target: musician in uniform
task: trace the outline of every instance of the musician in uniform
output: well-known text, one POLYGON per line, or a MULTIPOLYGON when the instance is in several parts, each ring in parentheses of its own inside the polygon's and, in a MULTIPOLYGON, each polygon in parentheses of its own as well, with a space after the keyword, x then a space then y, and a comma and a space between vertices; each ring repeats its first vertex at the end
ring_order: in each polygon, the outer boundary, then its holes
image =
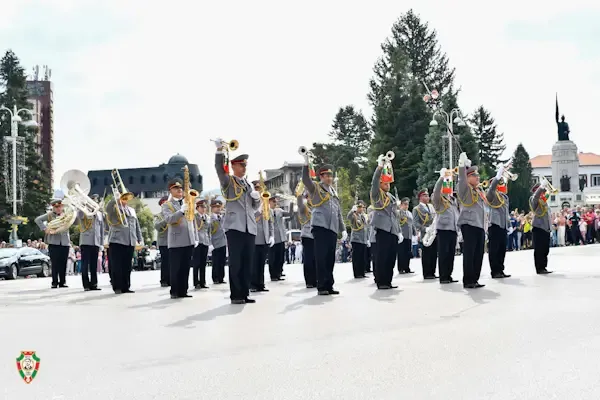
POLYGON ((367 244, 369 240, 369 229, 364 212, 365 204, 362 200, 359 200, 351 209, 347 216, 351 229, 351 235, 350 240, 352 248, 352 261, 354 277, 355 279, 366 278, 367 262, 367 244))
POLYGON ((394 266, 396 262, 397 244, 402 242, 404 239, 400 229, 397 212, 397 199, 389 192, 393 177, 390 173, 384 173, 384 156, 380 155, 378 159, 378 165, 374 173, 371 186, 371 199, 374 212, 372 221, 375 231, 377 246, 377 266, 375 272, 375 279, 378 289, 383 290, 397 288, 392 282, 394 266))
POLYGON ((223 143, 222 139, 216 139, 217 150, 215 160, 215 166, 223 195, 227 203, 223 225, 227 239, 229 254, 229 279, 231 292, 230 297, 233 304, 255 303, 254 299, 249 299, 249 288, 253 256, 255 245, 255 237, 257 233, 257 223, 255 217, 255 211, 260 208, 261 200, 260 193, 245 179, 248 154, 243 154, 231 160, 232 176, 225 169, 225 157, 223 153, 223 143))
POLYGON ((488 254, 492 278, 498 279, 511 277, 504 273, 504 262, 506 253, 508 232, 511 227, 509 207, 509 198, 507 194, 507 183, 503 177, 505 168, 502 164, 497 172, 497 175, 491 180, 486 195, 487 201, 490 208, 490 224, 488 230, 488 254))
MULTIPOLYGON (((77 218, 80 230, 79 243, 81 251, 81 272, 84 291, 97 290, 101 290, 97 285, 97 271, 98 253, 104 244, 104 218, 103 213, 100 209, 93 217, 88 217, 80 209, 77 214, 77 218)), ((99 202, 99 195, 93 194, 90 198, 97 203, 99 202)))
POLYGON ((404 240, 397 245, 398 267, 399 274, 411 274, 415 272, 410 270, 410 262, 412 255, 412 236, 417 234, 414 226, 412 213, 409 210, 410 199, 406 197, 401 200, 398 213, 398 217, 401 230, 404 240))
POLYGON ((313 289, 317 287, 317 272, 315 263, 314 242, 314 238, 311 231, 312 230, 311 223, 311 209, 308 203, 308 193, 305 189, 304 192, 297 197, 297 213, 298 221, 301 226, 302 257, 305 282, 307 289, 313 289))
POLYGON ((217 199, 213 199, 211 202, 211 228, 210 235, 212 247, 213 247, 211 255, 212 275, 212 280, 214 284, 225 284, 224 278, 225 276, 225 268, 227 253, 227 243, 225 233, 222 224, 222 207, 223 203, 217 199))
POLYGON ((458 223, 462 233, 463 241, 463 284, 464 288, 473 289, 486 286, 478 283, 480 276, 484 252, 485 242, 485 214, 486 198, 484 193, 480 190, 479 185, 480 179, 477 166, 472 166, 471 162, 463 151, 459 157, 457 192, 457 196, 461 206, 459 219, 458 223))
POLYGON ((195 225, 196 225, 198 243, 194 249, 192 258, 193 272, 193 282, 195 289, 207 289, 206 280, 206 268, 208 251, 210 244, 210 219, 206 212, 207 205, 205 199, 198 199, 196 203, 195 225))
POLYGON ((143 238, 139 222, 135 211, 132 207, 128 206, 128 201, 133 195, 126 193, 121 195, 119 200, 111 199, 106 206, 106 218, 109 228, 108 240, 109 244, 109 253, 110 259, 109 264, 112 288, 115 294, 128 293, 134 293, 130 288, 131 283, 130 279, 132 264, 133 252, 137 244, 143 245, 143 238))
POLYGON ((273 222, 274 228, 274 245, 269 250, 269 270, 271 281, 279 281, 283 280, 283 264, 284 266, 286 247, 285 249, 286 235, 285 218, 288 218, 293 213, 282 210, 278 205, 279 197, 275 196, 269 199, 269 204, 274 216, 273 222))
POLYGON ((534 261, 537 274, 543 275, 553 273, 547 270, 548 258, 550 242, 551 222, 549 208, 547 204, 547 193, 546 182, 543 184, 537 184, 533 186, 532 191, 533 195, 529 199, 530 207, 534 214, 532 225, 534 253, 534 261))
POLYGON ((48 250, 50 259, 52 266, 52 288, 66 288, 66 267, 71 243, 68 229, 62 232, 57 233, 50 229, 47 229, 46 224, 63 215, 63 205, 61 199, 53 199, 51 202, 52 211, 37 217, 35 220, 36 225, 45 233, 45 237, 44 241, 48 244, 48 250))
POLYGON ((436 237, 439 262, 439 279, 441 284, 446 284, 459 282, 452 277, 459 228, 458 226, 459 214, 458 201, 452 196, 453 188, 450 180, 445 187, 444 185, 446 176, 451 176, 453 172, 443 168, 440 172, 440 176, 435 185, 432 195, 432 202, 434 209, 437 214, 436 227, 436 237))
POLYGON ((196 227, 195 220, 189 221, 185 216, 188 206, 184 200, 184 196, 182 182, 177 178, 170 180, 168 186, 170 194, 169 198, 161 207, 161 211, 164 219, 168 225, 168 230, 167 239, 169 251, 170 275, 170 281, 171 287, 170 291, 171 299, 184 298, 193 297, 187 293, 189 286, 189 272, 194 249, 198 244, 198 234, 196 227))
POLYGON ((427 230, 433 223, 435 215, 435 211, 433 207, 430 203, 430 198, 427 189, 422 189, 418 194, 419 204, 413 208, 413 220, 421 243, 422 255, 421 259, 423 275, 424 279, 428 280, 438 278, 435 274, 437 262, 437 236, 428 247, 423 244, 423 240, 426 236, 427 230))
MULTIPOLYGON (((268 292, 269 290, 265 287, 264 278, 264 272, 266 259, 270 249, 274 244, 274 215, 266 199, 262 198, 261 202, 267 202, 266 208, 264 204, 255 211, 255 217, 257 224, 257 233, 255 239, 255 245, 253 265, 251 275, 250 290, 253 292, 268 292), (269 215, 264 215, 265 210, 269 215)), ((261 193, 262 189, 259 180, 251 182, 255 190, 261 193)))
POLYGON ((334 289, 334 279, 333 274, 338 233, 345 232, 345 226, 343 220, 340 201, 337 193, 333 186, 333 166, 328 164, 322 166, 318 172, 320 182, 314 182, 311 178, 309 170, 309 155, 304 155, 305 160, 302 172, 302 181, 309 195, 309 204, 312 210, 311 217, 311 232, 314 238, 315 258, 317 273, 317 287, 319 295, 336 295, 340 292, 334 289))
MULTIPOLYGON (((368 245, 370 257, 370 261, 372 261, 372 271, 374 275, 374 279, 376 284, 376 259, 377 255, 376 246, 376 239, 375 230, 372 223, 373 217, 375 211, 371 205, 367 209, 367 217, 369 229, 369 234, 368 232, 369 239, 369 243, 368 245)), ((367 272, 371 272, 369 269, 367 272)))
MULTIPOLYGON (((168 225, 164 219, 162 212, 155 215, 154 227, 157 232, 157 243, 161 257, 161 275, 160 279, 161 287, 170 287, 170 269, 169 262, 168 239, 168 225)), ((162 205, 168 200, 168 196, 163 196, 158 203, 162 211, 162 205)))

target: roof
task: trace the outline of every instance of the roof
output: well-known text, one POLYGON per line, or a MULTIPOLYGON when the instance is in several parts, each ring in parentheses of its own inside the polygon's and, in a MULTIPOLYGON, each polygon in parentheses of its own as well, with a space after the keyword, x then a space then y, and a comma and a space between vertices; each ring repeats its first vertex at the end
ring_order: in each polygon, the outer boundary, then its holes
MULTIPOLYGON (((585 153, 581 152, 577 155, 579 156, 580 166, 595 166, 600 165, 600 155, 593 153, 585 153)), ((551 168, 552 155, 540 155, 535 157, 530 160, 532 168, 551 168)))
POLYGON ((188 159, 178 153, 170 158, 168 162, 168 164, 188 164, 188 159))

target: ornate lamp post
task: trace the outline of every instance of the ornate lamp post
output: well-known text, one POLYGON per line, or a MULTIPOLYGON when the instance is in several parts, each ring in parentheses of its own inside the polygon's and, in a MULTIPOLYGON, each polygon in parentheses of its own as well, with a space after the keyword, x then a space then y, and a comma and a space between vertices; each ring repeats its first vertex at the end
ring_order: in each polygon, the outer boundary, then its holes
POLYGON ((28 109, 17 109, 16 104, 11 111, 11 109, 1 104, 0 111, 5 111, 10 115, 11 127, 11 136, 4 139, 12 142, 12 194, 13 212, 11 217, 8 221, 12 226, 11 243, 16 244, 18 238, 17 233, 18 225, 26 221, 25 219, 17 215, 17 205, 18 201, 17 196, 17 150, 18 128, 19 123, 26 127, 37 127, 38 125, 33 119, 24 121, 19 114, 25 113, 26 114, 33 118, 34 114, 28 109))

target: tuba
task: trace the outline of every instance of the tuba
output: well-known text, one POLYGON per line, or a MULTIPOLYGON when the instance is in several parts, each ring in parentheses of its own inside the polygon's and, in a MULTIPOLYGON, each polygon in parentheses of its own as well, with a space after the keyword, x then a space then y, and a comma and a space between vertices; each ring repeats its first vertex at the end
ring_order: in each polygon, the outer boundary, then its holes
POLYGON ((119 171, 116 169, 112 169, 111 175, 113 180, 113 184, 111 187, 115 201, 115 206, 118 218, 120 224, 127 228, 128 224, 125 211, 125 207, 120 201, 121 199, 129 201, 134 197, 133 193, 129 192, 125 187, 120 175, 119 171))
POLYGON ((198 197, 199 193, 195 190, 190 187, 189 167, 187 165, 183 167, 184 174, 183 181, 183 189, 184 201, 187 205, 187 209, 185 212, 185 216, 186 220, 190 221, 194 221, 195 217, 195 199, 198 197))
POLYGON ((79 210, 88 217, 93 217, 100 210, 100 206, 88 196, 91 187, 89 178, 82 171, 73 169, 66 172, 62 177, 60 183, 61 190, 65 193, 65 199, 67 199, 69 204, 79 210))
POLYGON ((261 189, 262 207, 262 212, 264 220, 270 220, 270 208, 269 201, 272 195, 267 190, 264 178, 263 172, 259 170, 259 185, 261 189))
POLYGON ((68 230, 72 226, 76 219, 77 215, 77 209, 71 204, 69 199, 65 197, 63 200, 63 214, 52 220, 48 222, 46 226, 46 230, 47 234, 56 234, 64 232, 68 230))

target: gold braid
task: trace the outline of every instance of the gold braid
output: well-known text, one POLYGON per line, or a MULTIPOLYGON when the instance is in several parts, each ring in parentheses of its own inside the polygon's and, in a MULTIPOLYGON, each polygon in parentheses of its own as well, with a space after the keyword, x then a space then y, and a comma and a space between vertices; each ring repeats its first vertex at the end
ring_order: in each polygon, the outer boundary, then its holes
POLYGON ((79 225, 80 229, 80 233, 86 232, 87 231, 91 228, 93 221, 92 217, 88 219, 86 216, 84 216, 82 221, 80 218, 79 225))
POLYGON ((499 203, 500 204, 496 206, 494 205, 490 202, 488 202, 488 204, 491 208, 498 209, 504 206, 505 205, 505 201, 499 193, 497 190, 495 193, 498 201, 499 203))
POLYGON ((371 198, 371 206, 373 210, 377 210, 379 211, 384 209, 389 205, 390 201, 390 199, 382 189, 380 187, 379 192, 379 197, 378 201, 381 201, 383 205, 382 205, 381 209, 375 206, 376 201, 374 201, 372 195, 371 198), (385 200, 383 200, 384 195, 385 196, 385 200))
POLYGON ((301 225, 302 226, 303 226, 310 221, 311 216, 311 212, 309 208, 310 207, 304 207, 304 213, 306 218, 304 221, 301 217, 300 213, 298 213, 298 220, 301 225))
POLYGON ((532 200, 530 197, 529 201, 529 205, 531 210, 534 214, 535 216, 539 218, 543 217, 547 214, 548 210, 548 208, 545 202, 540 199, 538 201, 538 206, 534 209, 533 207, 532 200), (542 211, 541 214, 538 214, 537 211, 541 206, 542 211))
POLYGON ((443 205, 443 210, 439 211, 435 210, 438 215, 441 215, 445 213, 450 207, 450 202, 447 198, 442 195, 441 197, 441 201, 443 205))
POLYGON ((311 198, 308 199, 308 205, 312 208, 318 207, 325 203, 325 202, 330 200, 330 194, 322 187, 320 183, 314 183, 317 187, 317 192, 321 201, 317 204, 313 204, 311 198), (323 196, 321 191, 325 192, 326 194, 327 195, 323 196))
MULTIPOLYGON (((425 217, 423 217, 423 213, 420 211, 418 206, 414 208, 417 210, 417 213, 422 222, 422 225, 425 225, 429 220, 429 213, 425 214, 425 217)), ((429 211, 429 207, 427 207, 429 211)))
POLYGON ((221 192, 223 196, 226 201, 236 201, 240 199, 243 194, 245 190, 245 188, 239 184, 237 182, 232 176, 229 176, 229 182, 226 188, 222 189, 221 192), (226 195, 227 190, 228 190, 233 182, 233 186, 234 192, 235 197, 231 198, 227 198, 226 195))
POLYGON ((217 231, 219 227, 220 221, 218 220, 214 220, 216 221, 212 221, 211 226, 211 235, 214 235, 217 231))
POLYGON ((354 213, 354 226, 351 226, 351 230, 354 231, 359 231, 363 229, 364 227, 364 223, 363 225, 362 220, 359 224, 358 218, 358 214, 356 213, 354 213), (356 226, 356 229, 353 227, 356 226))

